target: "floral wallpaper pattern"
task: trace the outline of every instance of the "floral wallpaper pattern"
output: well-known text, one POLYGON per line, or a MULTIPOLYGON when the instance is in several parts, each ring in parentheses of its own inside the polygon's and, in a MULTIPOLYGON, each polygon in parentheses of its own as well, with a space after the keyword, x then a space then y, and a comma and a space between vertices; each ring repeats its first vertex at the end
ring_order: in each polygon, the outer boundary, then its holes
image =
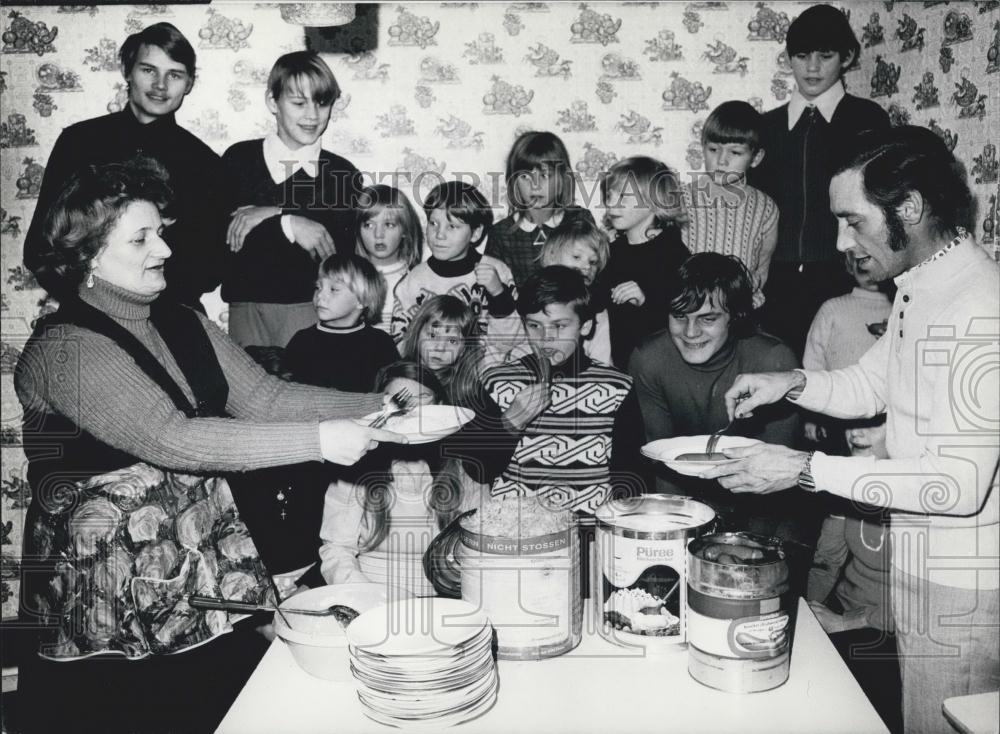
MULTIPOLYGON (((344 90, 324 139, 325 147, 346 156, 374 179, 399 185, 417 201, 443 177, 475 181, 494 202, 498 218, 505 213, 503 169, 506 154, 517 133, 548 128, 563 136, 581 180, 580 202, 595 209, 598 175, 617 159, 640 153, 659 157, 683 172, 701 168, 700 129, 709 111, 721 101, 744 98, 763 111, 787 101, 795 84, 783 45, 789 24, 810 2, 563 2, 473 3, 383 4, 367 10, 376 43, 340 42, 344 52, 323 52, 344 90)), ((0 600, 5 618, 16 613, 18 562, 24 508, 29 498, 20 443, 20 410, 12 386, 12 370, 21 346, 46 299, 21 264, 22 237, 33 212, 43 166, 60 129, 76 121, 122 109, 126 97, 115 54, 124 36, 160 19, 172 22, 188 36, 198 52, 199 78, 177 118, 219 153, 236 141, 265 134, 274 124, 263 103, 266 76, 273 59, 327 33, 285 23, 278 3, 228 2, 211 5, 3 7, 0 53, 0 233, 2 418, 0 432, 3 467, 0 477, 0 600)), ((910 2, 867 0, 842 4, 862 45, 861 63, 845 77, 850 92, 883 104, 896 124, 910 122, 934 128, 966 165, 978 202, 976 237, 998 259, 998 110, 988 99, 1000 99, 1000 1, 910 2)))

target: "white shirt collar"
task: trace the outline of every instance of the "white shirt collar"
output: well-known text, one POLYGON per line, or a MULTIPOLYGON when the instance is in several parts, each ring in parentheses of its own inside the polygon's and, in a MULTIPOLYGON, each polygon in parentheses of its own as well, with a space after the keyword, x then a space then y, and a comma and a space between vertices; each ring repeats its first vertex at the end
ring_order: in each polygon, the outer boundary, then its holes
MULTIPOLYGON (((520 229, 525 232, 533 232, 540 226, 520 211, 515 213, 515 219, 520 229)), ((541 224, 551 229, 557 227, 562 222, 565 213, 563 209, 558 208, 549 219, 541 224)))
POLYGON ((300 169, 312 177, 316 178, 318 167, 318 161, 322 146, 321 140, 317 140, 313 145, 303 146, 296 150, 289 149, 281 140, 276 133, 272 132, 265 137, 263 143, 263 156, 269 173, 274 183, 279 184, 285 181, 300 169))
POLYGON ((788 107, 788 129, 792 130, 807 106, 815 106, 826 121, 830 122, 840 101, 846 94, 842 80, 838 80, 834 85, 813 100, 809 101, 805 99, 797 88, 793 91, 788 107))

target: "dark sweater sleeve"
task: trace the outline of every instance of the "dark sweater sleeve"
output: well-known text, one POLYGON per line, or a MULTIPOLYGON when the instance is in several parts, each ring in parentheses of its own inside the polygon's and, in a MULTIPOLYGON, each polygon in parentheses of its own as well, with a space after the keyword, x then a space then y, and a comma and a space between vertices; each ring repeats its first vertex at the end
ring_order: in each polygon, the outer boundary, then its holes
MULTIPOLYGON (((73 129, 68 127, 59 135, 48 158, 31 222, 24 239, 23 256, 25 265, 33 274, 41 264, 48 247, 44 234, 44 223, 47 213, 69 177, 82 162, 81 155, 88 147, 78 141, 73 129)), ((52 284, 40 283, 45 289, 52 289, 52 284)))
MULTIPOLYGON (((765 421, 763 428, 758 437, 766 443, 795 447, 799 434, 800 415, 798 409, 786 399, 777 403, 757 409, 752 420, 761 419, 765 421)), ((791 349, 780 343, 772 346, 763 357, 761 363, 755 366, 754 371, 765 372, 780 372, 793 370, 802 366, 791 349)))
POLYGON ((656 377, 663 369, 665 362, 661 355, 652 350, 652 346, 647 346, 634 352, 629 364, 628 372, 633 378, 633 387, 643 426, 646 440, 651 441, 675 436, 675 432, 670 408, 661 389, 657 383, 656 377))
POLYGON ((175 295, 181 302, 196 305, 203 294, 212 292, 221 284, 227 249, 225 236, 229 221, 227 182, 221 157, 199 141, 192 141, 186 148, 187 158, 182 169, 185 180, 176 185, 183 190, 175 191, 175 206, 165 214, 177 218, 165 231, 165 238, 176 252, 167 262, 168 294, 175 295))
POLYGON ((484 387, 480 387, 474 400, 475 417, 457 433, 445 440, 443 444, 443 455, 460 459, 471 480, 481 484, 490 483, 509 465, 521 437, 520 433, 510 433, 502 420, 503 412, 484 387))
POLYGON ((642 309, 650 325, 650 329, 647 333, 665 327, 669 316, 669 304, 672 299, 671 286, 680 267, 690 255, 690 251, 682 241, 679 229, 672 227, 664 233, 662 244, 664 251, 658 261, 658 267, 647 273, 637 274, 639 284, 647 299, 642 309))
POLYGON ((628 490, 630 496, 651 491, 654 485, 654 478, 650 462, 642 456, 640 449, 646 443, 643 428, 643 421, 635 388, 633 387, 617 410, 615 416, 612 437, 612 451, 610 465, 615 491, 628 490))

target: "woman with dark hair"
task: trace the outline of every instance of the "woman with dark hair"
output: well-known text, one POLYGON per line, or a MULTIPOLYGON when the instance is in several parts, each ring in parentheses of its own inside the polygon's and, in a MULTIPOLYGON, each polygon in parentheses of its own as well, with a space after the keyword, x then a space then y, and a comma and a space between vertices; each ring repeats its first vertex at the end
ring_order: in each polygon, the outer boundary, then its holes
POLYGON ((24 731, 213 730, 263 651, 251 636, 219 634, 233 629, 225 615, 200 613, 187 605, 192 591, 261 602, 268 590, 268 578, 234 505, 224 474, 309 461, 352 464, 380 441, 406 441, 396 434, 364 427, 348 419, 380 408, 383 396, 345 393, 287 383, 268 375, 203 315, 160 296, 166 286, 164 266, 172 252, 162 238, 161 211, 172 197, 163 170, 150 158, 86 167, 69 179, 47 215, 39 266, 61 301, 58 311, 40 320, 22 352, 15 373, 15 388, 23 407, 23 433, 32 498, 26 522, 21 609, 26 622, 38 630, 39 652, 23 661, 18 687, 24 731), (198 650, 162 657, 196 646, 198 650))

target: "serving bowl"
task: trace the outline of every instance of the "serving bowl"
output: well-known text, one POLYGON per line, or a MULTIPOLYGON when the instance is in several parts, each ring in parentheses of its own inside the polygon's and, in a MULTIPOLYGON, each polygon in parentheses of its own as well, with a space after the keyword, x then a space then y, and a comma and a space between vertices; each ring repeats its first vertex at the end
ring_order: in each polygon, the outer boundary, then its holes
MULTIPOLYGON (((289 648, 297 664, 307 673, 318 678, 335 681, 351 681, 346 630, 335 615, 316 617, 288 612, 283 615, 275 613, 274 622, 275 632, 289 648)), ((362 613, 391 600, 412 598, 412 594, 404 589, 377 583, 344 583, 313 588, 290 597, 282 602, 280 609, 291 608, 324 610, 334 605, 343 605, 362 613)))

